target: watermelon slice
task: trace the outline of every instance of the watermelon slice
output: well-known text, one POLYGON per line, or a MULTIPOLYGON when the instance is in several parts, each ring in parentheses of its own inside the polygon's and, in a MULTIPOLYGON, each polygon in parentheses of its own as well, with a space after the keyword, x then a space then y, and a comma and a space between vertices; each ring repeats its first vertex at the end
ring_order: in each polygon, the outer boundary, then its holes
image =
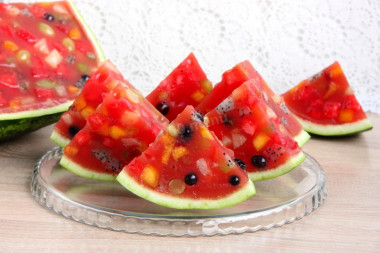
POLYGON ((300 164, 306 158, 297 143, 289 134, 282 124, 280 119, 265 100, 265 91, 258 88, 254 79, 246 82, 232 92, 232 94, 205 116, 205 122, 226 147, 232 149, 238 162, 244 164, 251 180, 256 181, 273 178, 279 176, 288 172, 300 164))
POLYGON ((197 106, 212 89, 212 85, 203 71, 193 53, 190 53, 153 91, 146 97, 157 109, 171 121, 180 113, 182 112, 187 105, 197 106))
POLYGON ((106 95, 103 101, 98 107, 95 112, 87 117, 87 122, 84 128, 78 132, 72 140, 64 149, 64 153, 60 163, 64 167, 76 174, 81 176, 98 180, 113 181, 121 170, 123 166, 127 164, 135 157, 141 154, 163 129, 167 126, 168 122, 166 118, 161 114, 139 93, 134 89, 122 84, 117 84, 113 90, 106 95))
POLYGON ((361 132, 372 128, 372 124, 369 120, 355 96, 347 80, 339 63, 335 62, 330 66, 308 79, 303 81, 293 88, 282 95, 290 111, 294 113, 306 131, 314 134, 328 136, 335 136, 352 134, 361 132))
POLYGON ((0 95, 0 141, 9 139, 57 121, 61 113, 67 109, 78 94, 82 85, 87 78, 97 67, 100 61, 105 59, 92 34, 80 16, 77 10, 71 1, 61 1, 59 2, 26 4, 27 3, 0 3, 0 95))
POLYGON ((216 85, 212 91, 201 103, 196 109, 204 115, 213 109, 232 93, 232 91, 239 87, 243 82, 250 80, 254 80, 257 87, 265 91, 265 98, 273 111, 280 117, 281 121, 285 127, 300 146, 303 146, 310 138, 309 134, 303 130, 302 126, 292 114, 288 110, 282 98, 274 93, 260 75, 253 67, 250 62, 246 60, 238 64, 233 68, 225 72, 222 76, 222 81, 216 85))
POLYGON ((188 106, 157 138, 142 155, 136 158, 128 165, 123 168, 116 180, 132 192, 141 197, 157 204, 173 208, 184 209, 213 209, 227 207, 240 203, 255 194, 255 188, 247 176, 246 172, 233 161, 233 152, 222 145, 214 135, 206 127, 202 121, 202 116, 194 110, 193 106, 188 106))
POLYGON ((86 125, 86 117, 94 111, 103 100, 104 96, 114 88, 119 82, 133 90, 134 88, 128 81, 124 80, 122 75, 110 61, 107 61, 100 66, 98 70, 91 75, 82 89, 82 90, 68 111, 64 113, 60 119, 54 127, 51 138, 55 143, 64 148, 78 132, 86 125))

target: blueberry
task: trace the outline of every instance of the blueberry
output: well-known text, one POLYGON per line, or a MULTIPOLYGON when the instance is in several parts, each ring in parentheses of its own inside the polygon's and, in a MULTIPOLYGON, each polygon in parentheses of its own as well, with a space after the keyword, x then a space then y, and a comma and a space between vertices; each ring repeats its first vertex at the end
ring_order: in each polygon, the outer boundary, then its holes
POLYGON ((49 13, 44 13, 43 16, 44 19, 50 22, 53 22, 55 19, 53 15, 49 13))
POLYGON ((238 185, 240 182, 240 178, 238 176, 234 175, 232 175, 231 177, 230 175, 229 182, 230 184, 234 186, 238 185))
POLYGON ((184 141, 188 141, 192 138, 193 134, 193 130, 191 126, 186 125, 184 126, 180 129, 179 135, 181 140, 184 141))
POLYGON ((262 168, 266 167, 267 163, 267 162, 266 158, 260 155, 256 155, 251 158, 251 162, 254 166, 258 168, 262 168))
POLYGON ((234 158, 234 160, 239 167, 244 170, 246 169, 246 165, 242 160, 238 158, 234 158))
POLYGON ((169 111, 169 109, 170 109, 168 104, 164 102, 160 102, 156 104, 155 108, 163 115, 167 115, 169 111))
POLYGON ((70 135, 70 136, 74 137, 80 130, 79 127, 75 126, 70 126, 68 129, 68 131, 70 135))
POLYGON ((87 81, 90 77, 90 76, 86 74, 82 74, 84 75, 81 75, 81 79, 85 82, 87 82, 87 81))
POLYGON ((197 177, 194 173, 190 173, 186 175, 185 178, 185 182, 186 184, 191 186, 197 183, 197 177))

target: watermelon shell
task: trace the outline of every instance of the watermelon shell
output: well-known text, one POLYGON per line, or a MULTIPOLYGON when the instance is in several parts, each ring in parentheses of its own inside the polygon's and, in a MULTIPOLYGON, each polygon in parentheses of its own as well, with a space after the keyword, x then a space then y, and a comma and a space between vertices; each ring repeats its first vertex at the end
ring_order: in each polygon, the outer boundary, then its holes
POLYGON ((289 109, 298 119, 305 130, 316 135, 329 136, 340 136, 353 134, 372 129, 372 124, 363 110, 348 82, 339 63, 335 62, 320 72, 308 79, 304 80, 294 87, 282 95, 286 104, 289 109))
POLYGON ((192 106, 188 106, 156 139, 141 155, 125 166, 118 176, 117 181, 130 191, 147 200, 163 206, 179 209, 214 209, 227 207, 238 204, 255 194, 254 186, 247 176, 246 172, 233 161, 233 152, 223 146, 213 133, 209 131, 202 121, 202 117, 196 112, 192 106))
MULTIPOLYGON (((41 104, 35 103, 24 105, 16 111, 6 108, 0 109, 0 141, 8 140, 38 129, 57 121, 63 112, 67 110, 72 103, 72 98, 66 98, 63 96, 59 101, 55 101, 52 103, 41 104)), ((71 14, 77 22, 82 32, 94 49, 94 59, 96 59, 96 65, 105 59, 98 43, 97 43, 93 34, 83 19, 72 0, 65 2, 67 7, 71 14)), ((26 40, 29 38, 21 35, 18 36, 22 38, 21 40, 17 37, 10 38, 13 39, 18 43, 23 43, 22 39, 26 40)), ((47 23, 41 18, 33 18, 29 22, 34 22, 47 23)), ((40 53, 39 57, 44 59, 47 55, 40 53)), ((16 16, 11 19, 17 21, 18 16, 16 16)), ((6 11, 6 7, 5 9, 0 8, 0 12, 6 11)), ((6 40, 8 37, 4 36, 2 39, 6 40)), ((12 91, 14 95, 10 96, 18 96, 12 91)), ((13 4, 7 4, 3 6, 12 5, 13 4)), ((39 96, 42 94, 37 94, 34 96, 39 96)), ((22 91, 18 92, 21 96, 22 91)), ((34 41, 29 41, 30 43, 34 43, 34 41)), ((0 100, 2 100, 0 91, 0 100)), ((36 38, 40 39, 41 37, 36 38)))

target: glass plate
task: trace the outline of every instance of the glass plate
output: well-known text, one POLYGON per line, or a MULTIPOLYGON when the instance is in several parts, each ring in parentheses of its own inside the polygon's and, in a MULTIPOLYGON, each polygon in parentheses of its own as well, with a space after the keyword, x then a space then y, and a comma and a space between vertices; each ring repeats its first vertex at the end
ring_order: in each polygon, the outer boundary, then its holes
POLYGON ((132 233, 136 233, 179 236, 206 236, 220 234, 237 234, 245 232, 253 232, 274 227, 278 227, 302 218, 312 212, 322 204, 327 195, 327 184, 325 174, 320 165, 310 155, 306 154, 306 160, 291 172, 278 178, 255 183, 257 194, 250 199, 233 207, 215 210, 180 210, 159 206, 138 197, 124 188, 116 182, 103 182, 82 178, 61 167, 58 162, 62 155, 62 148, 56 147, 47 152, 37 163, 32 174, 31 190, 34 197, 42 205, 65 217, 97 227, 132 233))

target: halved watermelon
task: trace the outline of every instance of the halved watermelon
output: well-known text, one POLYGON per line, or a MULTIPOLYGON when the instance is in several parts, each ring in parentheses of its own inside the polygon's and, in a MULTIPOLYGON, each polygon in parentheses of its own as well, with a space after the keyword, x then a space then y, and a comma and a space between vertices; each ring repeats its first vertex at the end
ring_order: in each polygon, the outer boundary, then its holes
POLYGON ((212 85, 203 71, 193 53, 191 53, 147 96, 146 97, 157 109, 171 121, 180 113, 182 112, 187 105, 197 106, 212 89, 212 85))
POLYGON ((303 130, 301 125, 294 116, 290 113, 281 97, 273 92, 258 72, 253 67, 250 62, 246 60, 238 64, 231 69, 223 73, 221 82, 215 85, 214 89, 211 92, 201 103, 196 109, 204 115, 213 109, 232 93, 233 91, 246 81, 250 80, 254 80, 257 87, 265 91, 265 98, 273 111, 280 117, 281 121, 285 127, 300 146, 303 146, 310 138, 309 134, 303 130))
POLYGON ((197 113, 192 106, 188 106, 157 138, 142 155, 136 158, 128 165, 123 168, 116 180, 132 192, 141 197, 157 204, 173 208, 184 209, 213 209, 227 207, 240 203, 255 194, 254 186, 247 176, 246 172, 233 161, 233 152, 223 146, 213 133, 209 131, 203 123, 201 115, 197 113))
POLYGON ((105 59, 92 34, 71 1, 60 1, 56 2, 28 4, 24 3, 0 3, 0 99, 0 141, 12 138, 57 121, 61 113, 67 109, 78 94, 82 85, 88 77, 97 67, 100 61, 105 59))
POLYGON ((347 80, 339 63, 336 62, 310 78, 303 81, 282 95, 285 101, 287 106, 297 117, 306 131, 314 134, 328 136, 335 136, 352 134, 361 132, 372 128, 372 124, 369 120, 355 96, 347 80))
POLYGON ((84 128, 78 132, 72 140, 64 149, 64 153, 60 163, 64 167, 76 174, 81 176, 98 180, 113 181, 121 170, 123 166, 127 164, 135 157, 141 154, 163 129, 167 126, 168 122, 166 118, 160 113, 139 93, 134 89, 128 88, 128 86, 121 83, 116 85, 111 92, 107 93, 103 101, 98 107, 95 112, 87 117, 87 122, 84 128))
POLYGON ((297 143, 289 134, 282 124, 280 119, 265 100, 265 91, 258 88, 254 79, 246 82, 232 92, 232 94, 221 103, 217 107, 206 114, 205 121, 208 126, 227 148, 231 148, 235 152, 236 161, 244 165, 251 180, 256 181, 273 178, 286 173, 298 166, 306 158, 297 143))
POLYGON ((120 83, 132 89, 135 89, 128 81, 124 80, 122 75, 112 63, 108 60, 97 69, 89 78, 83 87, 80 93, 68 111, 64 112, 60 119, 54 127, 51 138, 55 143, 62 147, 66 146, 76 134, 78 132, 85 126, 87 116, 93 112, 103 100, 104 96, 112 90, 116 85, 120 83))

